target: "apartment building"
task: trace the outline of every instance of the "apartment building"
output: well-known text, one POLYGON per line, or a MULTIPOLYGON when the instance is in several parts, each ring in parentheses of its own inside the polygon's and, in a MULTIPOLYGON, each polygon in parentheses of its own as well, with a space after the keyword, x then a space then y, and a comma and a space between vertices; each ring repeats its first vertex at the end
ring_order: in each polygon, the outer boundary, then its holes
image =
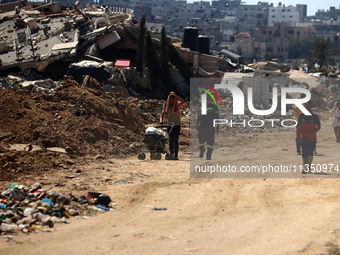
POLYGON ((315 28, 311 26, 291 26, 291 24, 289 23, 279 22, 274 24, 274 26, 266 26, 260 27, 261 34, 264 39, 271 39, 275 38, 280 39, 293 39, 297 40, 308 39, 313 39, 315 36, 315 28))
POLYGON ((273 7, 272 3, 270 4, 266 2, 260 2, 256 5, 240 5, 239 9, 238 10, 238 17, 239 19, 248 20, 247 23, 252 23, 252 24, 257 26, 267 24, 268 20, 268 13, 269 7, 273 7))
POLYGON ((295 26, 295 24, 300 22, 300 15, 299 11, 295 6, 291 5, 287 6, 287 7, 280 5, 276 7, 269 7, 268 18, 267 26, 274 26, 274 24, 279 22, 290 23, 290 25, 295 26))
POLYGON ((212 7, 216 8, 221 11, 234 10, 238 10, 241 4, 241 0, 213 0, 212 3, 212 7))

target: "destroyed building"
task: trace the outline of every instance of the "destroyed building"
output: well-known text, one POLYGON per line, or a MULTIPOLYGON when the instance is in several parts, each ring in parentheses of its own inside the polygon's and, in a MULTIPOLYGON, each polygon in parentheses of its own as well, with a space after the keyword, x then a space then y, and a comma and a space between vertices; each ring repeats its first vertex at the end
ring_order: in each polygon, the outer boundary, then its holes
POLYGON ((121 43, 124 39, 123 26, 133 26, 133 11, 129 9, 99 7, 89 4, 83 9, 79 1, 71 8, 63 9, 59 2, 55 2, 46 4, 36 3, 27 3, 27 1, 18 1, 0 6, 3 13, 0 14, 1 29, 0 36, 0 70, 5 73, 14 70, 26 70, 30 69, 38 72, 45 72, 54 78, 58 78, 57 75, 64 73, 69 64, 75 62, 85 59, 90 59, 102 62, 105 60, 113 61, 117 58, 132 58, 134 55, 134 46, 126 42, 121 43), (7 5, 11 7, 15 6, 12 11, 8 11, 7 5))

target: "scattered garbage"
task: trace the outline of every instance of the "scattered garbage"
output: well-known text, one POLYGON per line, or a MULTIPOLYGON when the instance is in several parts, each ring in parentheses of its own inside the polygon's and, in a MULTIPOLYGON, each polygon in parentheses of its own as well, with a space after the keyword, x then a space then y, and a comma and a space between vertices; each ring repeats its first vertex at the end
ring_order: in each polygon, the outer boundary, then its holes
POLYGON ((109 211, 111 209, 101 206, 102 205, 97 205, 96 207, 105 211, 109 211))
POLYGON ((0 194, 0 233, 4 234, 15 233, 21 231, 26 233, 40 230, 45 231, 53 227, 57 223, 68 223, 68 219, 74 216, 94 215, 99 209, 102 211, 110 211, 109 206, 111 202, 111 198, 106 194, 94 192, 88 192, 86 196, 76 197, 71 194, 67 194, 58 192, 44 190, 38 182, 29 187, 13 183, 9 183, 7 189, 0 194))
POLYGON ((152 208, 152 210, 159 211, 163 210, 167 210, 167 208, 159 207, 156 207, 152 208))
POLYGON ((100 193, 92 192, 88 192, 86 197, 87 201, 91 204, 97 205, 101 205, 107 207, 111 201, 111 199, 108 195, 100 193))

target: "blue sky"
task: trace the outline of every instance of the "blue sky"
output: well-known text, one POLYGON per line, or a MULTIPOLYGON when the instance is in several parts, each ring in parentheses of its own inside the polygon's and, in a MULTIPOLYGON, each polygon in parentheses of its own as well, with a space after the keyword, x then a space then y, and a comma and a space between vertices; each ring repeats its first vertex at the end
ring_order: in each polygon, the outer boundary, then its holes
MULTIPOLYGON (((314 15, 316 11, 320 9, 329 10, 329 7, 332 6, 337 7, 335 8, 339 9, 340 1, 338 0, 328 0, 324 1, 316 0, 296 0, 292 1, 280 0, 271 0, 273 1, 267 0, 260 0, 263 2, 273 3, 275 7, 276 6, 277 6, 279 2, 287 6, 290 5, 303 4, 307 4, 307 13, 310 17, 310 15, 314 15)), ((258 0, 242 0, 247 4, 256 4, 260 1, 258 0)), ((188 0, 186 1, 189 2, 193 2, 194 0, 188 0)), ((196 1, 198 1, 199 0, 195 0, 196 1)))

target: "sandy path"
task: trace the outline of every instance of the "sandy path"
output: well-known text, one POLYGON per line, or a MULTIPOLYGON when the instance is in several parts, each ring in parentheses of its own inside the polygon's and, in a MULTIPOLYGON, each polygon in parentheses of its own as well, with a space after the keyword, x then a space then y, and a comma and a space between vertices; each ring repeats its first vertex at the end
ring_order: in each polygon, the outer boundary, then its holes
MULTIPOLYGON (((181 161, 139 161, 134 158, 126 160, 111 159, 100 163, 96 162, 82 167, 81 177, 67 181, 65 187, 57 190, 73 190, 75 194, 81 194, 90 189, 107 193, 118 204, 115 210, 85 219, 71 219, 71 224, 63 225, 56 225, 54 233, 21 234, 15 236, 14 241, 7 243, 5 239, 0 239, 0 254, 177 254, 315 254, 326 253, 328 241, 337 243, 340 227, 340 199, 338 187, 340 183, 338 179, 274 178, 228 179, 190 179, 189 166, 189 154, 181 154, 181 161), (132 180, 131 184, 112 184, 112 180, 132 180), (152 207, 166 207, 166 211, 153 211, 152 207)), ((267 162, 294 163, 299 165, 301 158, 295 154, 294 143, 294 132, 273 133, 259 135, 249 139, 246 146, 231 142, 230 153, 221 149, 215 153, 225 153, 233 164, 252 164, 265 158, 267 162), (259 152, 259 143, 263 146, 259 152), (241 155, 252 155, 247 157, 241 155)), ((315 157, 315 163, 340 163, 339 156, 340 145, 335 143, 330 129, 326 128, 319 133, 318 153, 324 153, 323 157, 315 157)), ((58 182, 65 181, 64 172, 52 175, 47 174, 33 181, 52 180, 51 189, 58 182)))

